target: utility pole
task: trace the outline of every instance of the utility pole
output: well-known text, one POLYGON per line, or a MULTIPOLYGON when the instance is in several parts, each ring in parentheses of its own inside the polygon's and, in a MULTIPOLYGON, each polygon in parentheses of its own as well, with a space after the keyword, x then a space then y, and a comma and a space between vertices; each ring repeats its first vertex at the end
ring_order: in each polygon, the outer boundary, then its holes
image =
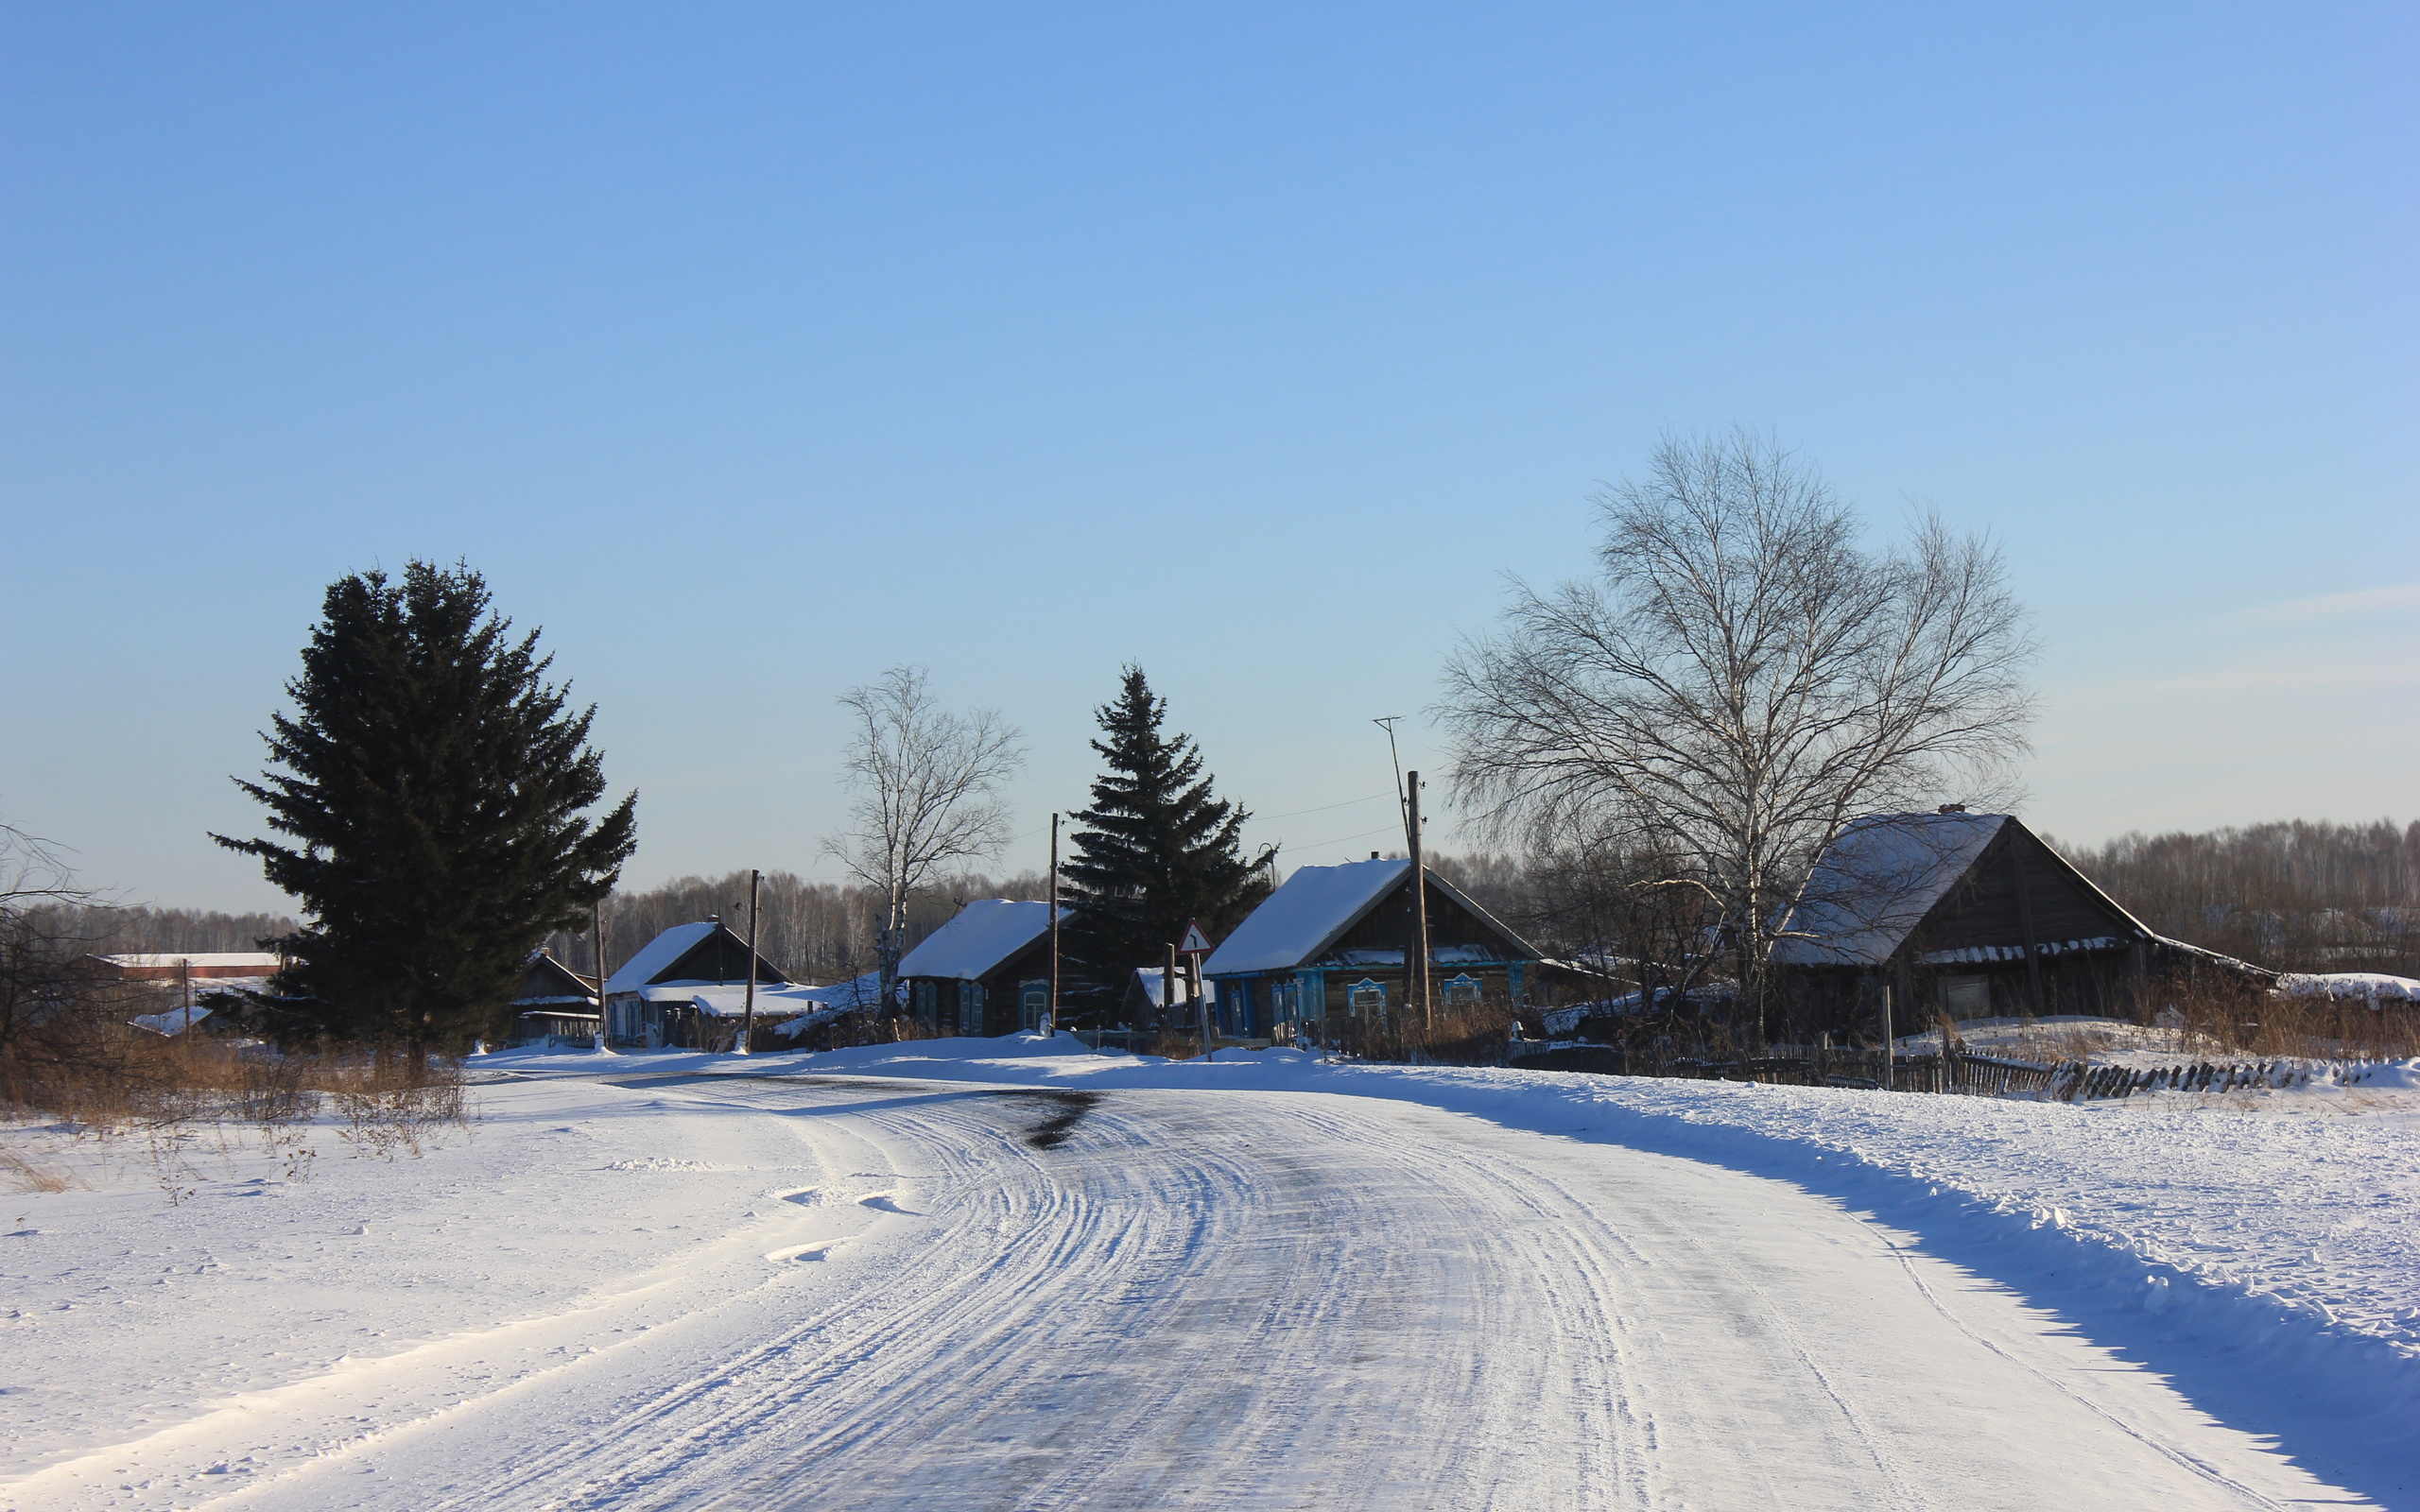
POLYGON ((1060 848, 1059 841, 1061 816, 1053 812, 1050 822, 1050 860, 1048 899, 1049 965, 1049 982, 1046 1022, 1043 1027, 1045 1034, 1055 1035, 1057 1031, 1061 984, 1060 875, 1060 848))
POLYGON ((596 1039, 596 1049, 604 1049, 610 1026, 604 1018, 607 1011, 605 992, 606 971, 605 956, 605 939, 602 923, 601 897, 592 907, 592 941, 599 1028, 596 1039))
POLYGON ((753 1005, 757 978, 758 954, 757 948, 759 918, 761 871, 751 869, 749 956, 742 1034, 737 1047, 737 1053, 743 1055, 750 1053, 753 1025, 753 1005))
POLYGON ((1434 1017, 1431 992, 1425 869, 1419 799, 1420 780, 1416 770, 1408 777, 1408 833, 1413 889, 1414 932, 1416 965, 1407 980, 1415 992, 1425 1029, 1434 1032, 1434 1017))
POLYGON ((1401 767, 1394 726, 1404 716, 1382 716, 1372 721, 1385 730, 1389 738, 1391 758, 1398 798, 1399 817, 1406 824, 1408 835, 1410 822, 1409 813, 1405 800, 1405 775, 1401 767))
POLYGON ((182 1031, 189 1031, 192 1025, 193 998, 191 977, 191 958, 187 956, 180 958, 182 1002, 182 1031))

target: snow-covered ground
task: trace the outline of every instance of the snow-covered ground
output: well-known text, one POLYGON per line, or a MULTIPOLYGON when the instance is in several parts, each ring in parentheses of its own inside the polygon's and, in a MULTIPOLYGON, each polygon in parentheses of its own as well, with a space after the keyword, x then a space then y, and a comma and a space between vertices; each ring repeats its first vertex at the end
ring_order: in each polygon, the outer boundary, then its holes
POLYGON ((141 1159, 99 1163, 37 1130, 0 1133, 0 1146, 86 1185, 11 1197, 0 1239, 0 1507, 1378 1506, 1852 1507, 2420 1506, 2420 1092, 2359 1089, 2230 1099, 2160 1095, 2083 1106, 1511 1072, 1321 1065, 1285 1051, 1171 1066, 1019 1037, 782 1057, 512 1055, 484 1060, 480 1123, 416 1161, 322 1156, 303 1182, 257 1151, 213 1157, 172 1207, 141 1159))

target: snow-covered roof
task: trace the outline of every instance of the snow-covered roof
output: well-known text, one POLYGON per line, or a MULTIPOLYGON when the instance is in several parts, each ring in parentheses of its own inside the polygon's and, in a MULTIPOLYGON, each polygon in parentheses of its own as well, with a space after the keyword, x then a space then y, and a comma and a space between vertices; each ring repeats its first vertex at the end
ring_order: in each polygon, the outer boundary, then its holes
POLYGON ((679 960, 683 954, 711 935, 719 926, 712 920, 672 926, 662 932, 611 975, 604 989, 610 994, 634 992, 679 960))
MULTIPOLYGON (((651 988, 645 994, 648 1002, 689 1003, 704 1017, 741 1019, 747 1011, 747 989, 744 984, 651 988)), ((827 1005, 807 994, 815 990, 789 986, 770 986, 759 983, 754 992, 754 1013, 758 1019, 786 1018, 818 1010, 827 1005)))
POLYGON ((1206 960, 1203 972, 1219 974, 1292 969, 1316 956, 1369 911, 1409 871, 1409 860, 1395 858, 1298 868, 1229 936, 1206 960))
POLYGON ((2373 972, 2344 972, 2337 973, 2287 973, 2279 978, 2275 990, 2287 996, 2302 997, 2320 996, 2375 1002, 2381 1001, 2420 1002, 2420 979, 2373 972))
POLYGON ((164 1036, 173 1037, 201 1023, 211 1016, 213 1010, 206 1007, 197 1007, 190 1009, 179 1008, 158 1014, 138 1016, 129 1021, 131 1025, 164 1036))
MULTIPOLYGON (((1138 968, 1133 971, 1137 986, 1153 1007, 1163 1006, 1165 1003, 1164 968, 1138 968)), ((1216 982, 1204 980, 1201 999, 1215 1004, 1218 996, 1216 982)), ((1184 993, 1184 972, 1179 971, 1180 1001, 1193 1001, 1184 993)))
POLYGON ((196 971, 236 970, 272 973, 282 966, 281 958, 274 954, 258 952, 178 953, 135 953, 106 954, 95 958, 115 967, 132 970, 154 970, 186 968, 196 971))
MULTIPOLYGON (((977 979, 1041 937, 1049 927, 1048 902, 993 899, 969 902, 956 916, 902 958, 897 969, 899 977, 977 979)), ((1063 906, 1062 920, 1068 915, 1063 906)))
POLYGON ((832 1006, 847 1009, 872 1007, 879 1005, 881 996, 881 971, 876 970, 839 983, 803 988, 803 995, 832 1006))
POLYGON ((1871 816, 1851 821, 1821 856, 1799 898, 1780 921, 1787 936, 1774 941, 1770 958, 1777 965, 1872 966, 1888 960, 1930 909, 1960 880, 2007 822, 2008 816, 1954 813, 1871 816))

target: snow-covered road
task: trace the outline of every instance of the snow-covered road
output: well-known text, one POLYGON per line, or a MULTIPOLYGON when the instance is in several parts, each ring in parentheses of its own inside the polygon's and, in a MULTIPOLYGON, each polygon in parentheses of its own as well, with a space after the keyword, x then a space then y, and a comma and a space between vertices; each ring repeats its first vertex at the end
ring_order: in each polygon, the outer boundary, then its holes
POLYGON ((2152 1375, 2059 1330, 2016 1298, 1802 1187, 1666 1155, 1512 1130, 1461 1114, 1380 1098, 1253 1091, 1040 1091, 870 1078, 631 1074, 572 1085, 549 1079, 493 1093, 645 1103, 653 1117, 711 1132, 704 1167, 821 1173, 768 1191, 674 1259, 596 1278, 570 1302, 300 1377, 32 1474, 0 1496, 5 1506, 481 1507, 1044 1507, 2209 1508, 2360 1503, 2197 1412, 2152 1375))

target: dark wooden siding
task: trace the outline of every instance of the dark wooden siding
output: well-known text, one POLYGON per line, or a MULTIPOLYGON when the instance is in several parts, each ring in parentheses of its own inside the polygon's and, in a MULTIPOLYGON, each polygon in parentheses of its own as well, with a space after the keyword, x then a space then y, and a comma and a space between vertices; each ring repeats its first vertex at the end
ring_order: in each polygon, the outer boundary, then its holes
MULTIPOLYGON (((1426 891, 1430 950, 1459 945, 1480 946, 1492 958, 1527 959, 1530 953, 1512 938, 1490 925, 1444 893, 1432 880, 1426 891)), ((1409 873, 1374 908, 1340 937, 1332 950, 1406 950, 1411 948, 1415 924, 1409 873)))
POLYGON ((1978 860, 1965 878, 1929 912, 1904 948, 1903 954, 1983 947, 2021 947, 2027 943, 2029 914, 2031 942, 2040 945, 2107 936, 2135 938, 2137 927, 2100 898, 2031 834, 2012 822, 1978 860))
MULTIPOLYGON (((735 934, 723 927, 705 937, 650 980, 657 982, 699 981, 744 984, 748 976, 749 948, 735 934)), ((788 982, 786 976, 759 955, 756 980, 761 984, 784 985, 788 982)))

